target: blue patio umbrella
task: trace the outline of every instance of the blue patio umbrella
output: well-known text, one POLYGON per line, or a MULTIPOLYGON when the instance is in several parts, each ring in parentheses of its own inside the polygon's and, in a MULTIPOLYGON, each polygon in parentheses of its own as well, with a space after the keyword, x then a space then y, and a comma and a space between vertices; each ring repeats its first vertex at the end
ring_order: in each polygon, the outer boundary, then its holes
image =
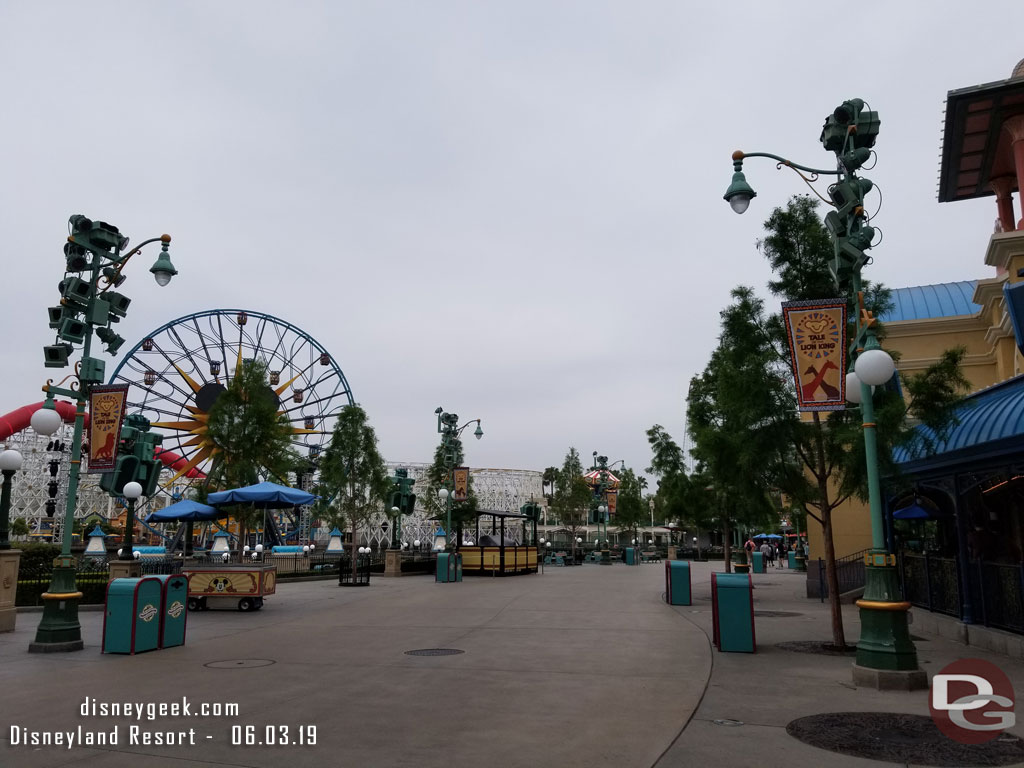
MULTIPOLYGON (((236 504, 247 505, 254 509, 282 509, 311 504, 317 500, 318 496, 301 490, 265 481, 254 485, 208 494, 207 501, 211 504, 217 506, 236 504)), ((264 511, 264 530, 267 531, 267 523, 264 511)))
POLYGON ((221 512, 214 507, 191 500, 183 500, 151 513, 146 519, 147 523, 160 523, 182 521, 186 522, 211 521, 225 516, 225 513, 221 512))
POLYGON ((305 491, 266 481, 253 485, 209 494, 207 499, 210 504, 217 506, 232 504, 248 504, 257 508, 270 509, 277 509, 310 504, 314 502, 318 497, 305 491))
POLYGON ((893 515, 893 519, 908 520, 933 519, 934 515, 927 509, 915 502, 907 506, 894 511, 893 515))

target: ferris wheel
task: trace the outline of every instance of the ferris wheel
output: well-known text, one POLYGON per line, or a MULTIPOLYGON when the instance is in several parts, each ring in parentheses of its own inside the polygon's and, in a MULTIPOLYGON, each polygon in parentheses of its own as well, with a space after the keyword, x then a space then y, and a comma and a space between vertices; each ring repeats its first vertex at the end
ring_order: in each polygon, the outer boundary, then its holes
POLYGON ((269 394, 277 401, 279 412, 291 426, 293 447, 310 458, 310 480, 318 458, 330 439, 338 413, 354 401, 345 375, 327 350, 306 332, 274 316, 250 310, 216 309, 191 314, 167 323, 146 336, 118 364, 108 383, 129 385, 127 412, 143 414, 164 436, 162 448, 181 457, 170 480, 161 484, 167 490, 191 473, 207 469, 217 448, 205 432, 209 412, 244 362, 258 360, 266 364, 269 394))

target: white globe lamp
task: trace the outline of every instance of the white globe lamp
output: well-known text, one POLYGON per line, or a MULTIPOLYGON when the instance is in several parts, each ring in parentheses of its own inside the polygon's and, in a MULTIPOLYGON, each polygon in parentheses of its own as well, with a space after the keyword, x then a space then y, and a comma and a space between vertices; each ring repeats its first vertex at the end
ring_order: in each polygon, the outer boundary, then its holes
POLYGON ((860 381, 871 386, 880 386, 885 384, 891 379, 895 369, 895 363, 890 355, 882 349, 875 348, 866 350, 859 355, 855 363, 855 372, 860 381))

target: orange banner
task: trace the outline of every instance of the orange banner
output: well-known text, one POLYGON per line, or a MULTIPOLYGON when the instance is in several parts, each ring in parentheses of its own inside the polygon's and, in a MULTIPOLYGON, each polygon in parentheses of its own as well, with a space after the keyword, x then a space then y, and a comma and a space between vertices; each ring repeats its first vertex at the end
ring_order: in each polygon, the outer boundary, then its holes
POLYGON ((454 493, 453 500, 457 502, 462 502, 467 501, 468 497, 469 475, 469 468, 461 467, 463 468, 455 468, 453 472, 454 476, 454 493))
POLYGON ((608 509, 608 519, 614 518, 616 514, 617 496, 617 490, 606 491, 606 502, 608 509))
POLYGON ((89 411, 90 417, 88 440, 89 446, 88 473, 100 473, 112 471, 115 467, 121 428, 125 412, 128 385, 96 385, 91 388, 90 393, 89 411))
POLYGON ((785 320, 799 407, 801 411, 841 410, 846 408, 845 385, 847 361, 846 336, 846 301, 842 299, 824 299, 822 300, 783 302, 782 307, 785 320))

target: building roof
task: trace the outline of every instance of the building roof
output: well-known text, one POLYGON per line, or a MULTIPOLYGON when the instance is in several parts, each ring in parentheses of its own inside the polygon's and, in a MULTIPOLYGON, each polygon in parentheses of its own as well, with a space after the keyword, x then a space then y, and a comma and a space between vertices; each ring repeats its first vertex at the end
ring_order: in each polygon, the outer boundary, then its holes
POLYGON ((1024 79, 1018 75, 1019 63, 1010 79, 952 91, 947 94, 944 134, 941 154, 938 195, 939 203, 992 195, 991 179, 1015 175, 1011 136, 1003 128, 1005 121, 1019 112, 1024 99, 1024 79))
POLYGON ((983 308, 972 301, 977 283, 976 279, 964 281, 931 285, 892 289, 893 308, 879 317, 882 322, 893 322, 929 319, 978 314, 983 308))
POLYGON ((1016 453, 1024 453, 1024 374, 968 396, 957 413, 959 423, 952 427, 943 440, 936 439, 936 434, 922 425, 915 428, 920 438, 915 445, 894 449, 893 460, 902 470, 917 473, 980 461, 988 461, 1016 453), (935 451, 922 457, 924 445, 933 440, 935 451))

